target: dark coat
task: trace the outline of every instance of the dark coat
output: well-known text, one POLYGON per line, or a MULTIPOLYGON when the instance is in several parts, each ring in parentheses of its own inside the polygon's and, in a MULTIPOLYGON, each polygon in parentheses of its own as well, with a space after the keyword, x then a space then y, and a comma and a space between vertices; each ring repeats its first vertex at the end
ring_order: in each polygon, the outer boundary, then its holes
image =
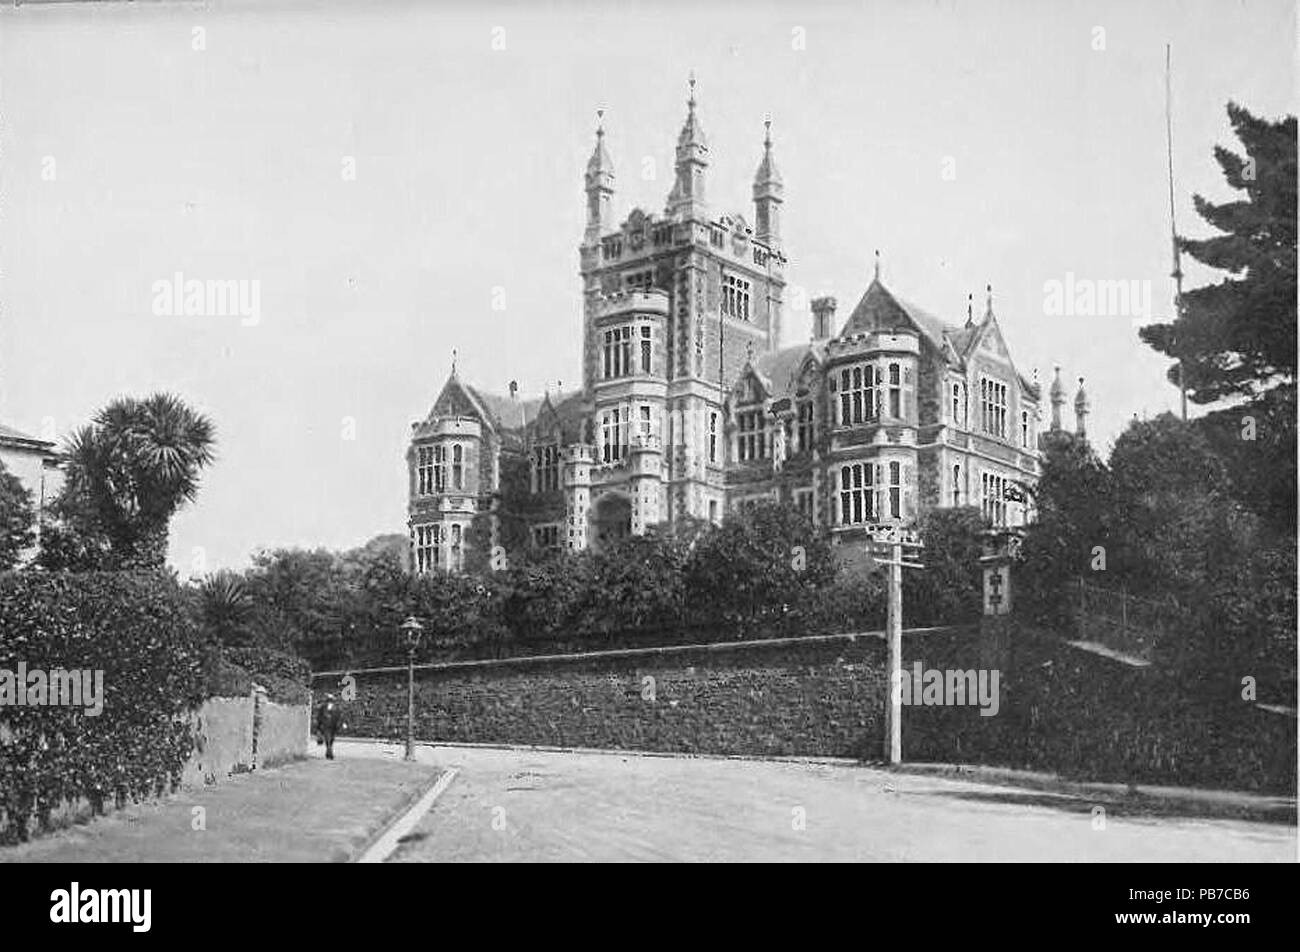
POLYGON ((344 725, 342 708, 337 701, 326 700, 317 707, 315 725, 317 733, 330 737, 337 735, 344 725))

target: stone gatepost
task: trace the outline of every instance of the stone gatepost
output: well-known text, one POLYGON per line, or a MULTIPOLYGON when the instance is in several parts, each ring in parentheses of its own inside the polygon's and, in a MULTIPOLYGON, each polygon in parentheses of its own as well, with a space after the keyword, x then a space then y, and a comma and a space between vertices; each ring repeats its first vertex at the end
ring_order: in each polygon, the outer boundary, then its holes
POLYGON ((267 700, 267 693, 266 688, 258 684, 254 683, 252 687, 253 714, 252 747, 250 770, 256 770, 258 766, 258 750, 265 705, 267 700))
POLYGON ((1011 613, 1014 602, 1013 565, 1019 560, 1022 540, 1022 531, 1018 528, 996 528, 983 533, 983 553, 979 559, 983 580, 983 613, 980 625, 981 667, 1003 670, 1003 679, 1008 675, 1011 659, 1012 620, 1011 613))

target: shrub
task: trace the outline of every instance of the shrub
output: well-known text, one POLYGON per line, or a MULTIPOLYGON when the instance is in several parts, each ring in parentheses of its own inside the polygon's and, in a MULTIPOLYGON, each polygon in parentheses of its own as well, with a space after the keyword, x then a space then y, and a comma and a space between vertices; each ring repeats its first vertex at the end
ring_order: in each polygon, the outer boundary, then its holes
POLYGON ((176 788, 194 743, 189 715, 204 700, 204 650, 187 614, 183 595, 175 582, 160 573, 0 573, 0 670, 17 673, 20 662, 29 670, 76 669, 103 672, 103 710, 98 716, 88 716, 82 707, 0 705, 0 837, 25 840, 31 820, 48 827, 51 811, 62 803, 74 804, 84 798, 97 813, 106 804, 158 795, 176 788))

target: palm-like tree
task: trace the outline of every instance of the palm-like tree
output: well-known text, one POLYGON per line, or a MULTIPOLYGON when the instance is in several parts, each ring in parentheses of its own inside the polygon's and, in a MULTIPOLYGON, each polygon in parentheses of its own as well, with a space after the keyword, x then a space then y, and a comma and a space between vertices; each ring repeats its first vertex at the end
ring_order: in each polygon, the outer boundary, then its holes
POLYGON ((243 626, 248 622, 253 606, 253 600, 240 574, 225 570, 205 578, 198 588, 200 618, 206 631, 223 644, 235 644, 241 639, 243 626))
POLYGON ((158 393, 143 399, 128 397, 116 399, 97 413, 90 424, 73 434, 69 441, 66 492, 81 500, 105 537, 119 567, 160 567, 165 560, 168 525, 173 514, 198 495, 200 471, 214 460, 215 429, 211 421, 172 394, 158 393))

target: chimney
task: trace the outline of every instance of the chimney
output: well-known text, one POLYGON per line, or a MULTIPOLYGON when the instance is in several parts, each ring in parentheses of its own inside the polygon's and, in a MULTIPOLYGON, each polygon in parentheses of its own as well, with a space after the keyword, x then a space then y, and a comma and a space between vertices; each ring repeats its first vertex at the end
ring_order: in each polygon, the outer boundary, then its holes
POLYGON ((815 341, 826 340, 832 337, 834 333, 834 319, 837 302, 833 296, 824 296, 813 299, 811 303, 813 318, 812 339, 815 341))

